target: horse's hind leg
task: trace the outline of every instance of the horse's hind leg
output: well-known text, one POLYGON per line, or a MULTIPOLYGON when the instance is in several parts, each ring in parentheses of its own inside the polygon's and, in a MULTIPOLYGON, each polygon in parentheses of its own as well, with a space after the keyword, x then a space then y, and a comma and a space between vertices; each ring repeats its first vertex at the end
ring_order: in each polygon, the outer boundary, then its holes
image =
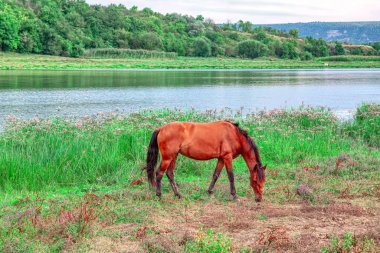
POLYGON ((213 176, 212 180, 209 187, 208 192, 210 194, 212 194, 213 190, 214 187, 217 180, 220 175, 222 168, 223 170, 224 163, 222 159, 218 159, 218 162, 215 170, 213 176))
POLYGON ((167 169, 166 173, 171 185, 173 190, 175 194, 178 198, 181 198, 181 194, 179 192, 177 188, 177 185, 174 180, 174 171, 177 158, 176 156, 171 162, 168 169, 167 169))
POLYGON ((228 176, 230 183, 230 188, 231 194, 233 198, 233 199, 237 199, 236 192, 234 181, 234 174, 232 168, 232 157, 228 157, 224 159, 224 163, 225 163, 228 176))
POLYGON ((171 163, 172 159, 165 157, 163 157, 158 171, 156 173, 156 195, 159 197, 161 197, 161 181, 164 174, 166 170, 167 170, 171 163))

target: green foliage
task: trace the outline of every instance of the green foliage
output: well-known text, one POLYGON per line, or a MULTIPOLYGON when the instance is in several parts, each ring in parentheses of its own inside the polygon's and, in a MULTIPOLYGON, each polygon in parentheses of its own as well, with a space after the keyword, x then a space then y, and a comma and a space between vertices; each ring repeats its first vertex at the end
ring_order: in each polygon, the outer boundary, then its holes
POLYGON ((355 138, 359 138, 367 143, 372 146, 376 147, 380 147, 380 104, 364 104, 358 108, 356 112, 354 121, 351 123, 347 123, 347 130, 350 135, 355 138))
POLYGON ((302 52, 300 55, 300 59, 304 61, 308 61, 313 59, 313 55, 309 52, 302 52))
POLYGON ((345 53, 345 51, 343 47, 342 43, 337 42, 335 45, 335 55, 344 55, 345 53))
MULTIPOLYGON (((0 178, 0 192, 15 189, 37 190, 58 185, 83 185, 95 183, 104 184, 112 184, 126 181, 140 169, 146 156, 146 146, 151 135, 152 129, 159 127, 165 122, 176 121, 190 121, 203 122, 227 118, 222 114, 203 114, 192 111, 186 113, 165 110, 154 112, 149 111, 128 115, 102 115, 80 119, 68 119, 64 118, 24 120, 10 117, 7 127, 0 137, 0 167, 2 174, 0 178)), ((371 114, 363 113, 356 118, 352 128, 340 124, 328 110, 308 108, 290 111, 282 110, 263 111, 239 121, 241 126, 254 136, 259 146, 265 163, 272 164, 297 164, 306 158, 325 158, 338 155, 343 152, 349 152, 353 145, 351 137, 356 141, 359 137, 369 141, 374 145, 379 145, 379 116, 373 120, 376 109, 358 109, 363 112, 371 111, 371 114)))
POLYGON ((380 57, 380 42, 377 42, 373 44, 373 48, 377 51, 377 55, 379 55, 380 57))
POLYGON ((206 38, 198 38, 193 42, 192 49, 192 54, 193 56, 202 57, 207 57, 211 55, 211 46, 209 42, 206 38))
MULTIPOLYGON (((219 186, 211 199, 203 189, 208 186, 215 162, 197 161, 179 156, 177 163, 176 178, 179 182, 184 198, 181 202, 173 198, 168 179, 163 179, 163 190, 165 194, 163 201, 158 201, 143 179, 146 151, 153 129, 173 120, 205 122, 233 117, 254 138, 259 148, 264 164, 268 165, 264 199, 272 205, 281 202, 280 207, 290 211, 284 219, 291 219, 295 201, 299 199, 291 190, 301 183, 306 183, 312 187, 316 206, 306 206, 312 210, 316 208, 339 208, 334 198, 342 199, 344 194, 361 199, 366 196, 372 201, 376 196, 379 162, 379 150, 369 147, 355 136, 347 136, 345 124, 337 120, 327 109, 307 108, 292 110, 278 110, 262 111, 242 118, 240 113, 234 114, 233 110, 223 113, 169 110, 149 111, 127 115, 123 114, 100 114, 96 116, 80 118, 20 119, 12 117, 8 118, 8 125, 0 136, 0 193, 4 198, 0 222, 0 252, 19 252, 100 251, 97 246, 88 248, 88 240, 95 241, 100 237, 112 240, 139 240, 139 251, 166 252, 244 252, 272 250, 279 245, 270 244, 271 237, 280 235, 264 228, 260 245, 242 249, 245 240, 237 239, 210 230, 200 230, 193 234, 191 229, 184 234, 175 232, 162 236, 162 228, 168 225, 164 222, 161 228, 154 225, 158 217, 164 217, 169 209, 179 217, 185 217, 182 223, 198 224, 206 218, 212 218, 213 212, 208 212, 209 206, 216 206, 218 214, 227 214, 216 218, 226 223, 217 230, 222 231, 238 219, 240 213, 251 210, 254 205, 249 182, 249 172, 242 158, 236 159, 233 164, 238 193, 244 202, 228 203, 228 177, 222 176, 218 182, 219 186), (333 201, 333 205, 317 205, 329 200, 333 201), (242 212, 234 214, 235 208, 243 208, 242 212), (121 228, 128 224, 128 232, 121 228), (186 218, 190 212, 191 219, 186 218)), ((333 238, 323 252, 377 252, 376 243, 370 237, 358 236, 352 233, 333 238)), ((254 211, 248 218, 261 223, 274 218, 262 211, 254 211)), ((367 210, 344 203, 354 210, 367 210)), ((372 117, 368 114, 361 114, 361 118, 372 117)), ((316 242, 314 251, 320 247, 316 242)), ((359 109, 364 112, 371 109, 359 109)))
POLYGON ((260 30, 256 35, 256 40, 261 41, 262 41, 267 38, 266 33, 262 30, 260 30))
POLYGON ((351 51, 352 56, 353 55, 364 55, 364 50, 362 48, 358 47, 354 49, 351 51))
POLYGON ((307 37, 305 40, 305 45, 304 47, 306 51, 310 52, 313 56, 317 57, 321 57, 328 56, 329 52, 326 41, 325 41, 322 39, 314 39, 311 37, 307 37))
MULTIPOLYGON (((22 53, 38 53, 61 56, 80 57, 86 49, 107 48, 126 48, 175 52, 181 56, 196 56, 207 57, 214 56, 243 57, 252 58, 269 55, 275 57, 290 59, 297 59, 301 53, 305 50, 317 57, 326 56, 326 43, 322 40, 308 40, 304 43, 300 38, 294 47, 292 40, 299 37, 296 28, 288 33, 268 27, 259 27, 253 28, 252 23, 240 20, 236 23, 227 23, 220 26, 200 15, 196 17, 181 15, 175 13, 163 15, 148 8, 140 10, 136 7, 128 8, 122 5, 111 4, 107 6, 99 5, 89 5, 85 1, 49 0, 10 1, 1 2, 0 11, 0 46, 2 51, 12 51, 22 53), (258 44, 253 53, 238 54, 235 50, 238 43, 252 39, 258 40, 266 45, 258 44), (282 37, 281 39, 275 38, 269 34, 282 37)), ((376 54, 375 50, 366 52, 366 54, 376 54)))
POLYGON ((296 59, 298 58, 297 45, 295 41, 287 41, 282 44, 282 58, 289 59, 296 59))
POLYGON ((141 44, 140 45, 142 49, 151 50, 158 50, 162 49, 163 45, 161 39, 154 33, 146 33, 141 36, 140 41, 141 44))
POLYGON ((235 24, 237 30, 245 32, 251 32, 252 30, 252 23, 248 21, 245 22, 241 20, 239 20, 236 25, 235 24))
POLYGON ((342 239, 339 239, 341 238, 335 236, 335 237, 331 239, 330 245, 327 247, 323 247, 322 250, 323 253, 329 253, 352 252, 376 252, 377 247, 373 239, 370 239, 366 236, 362 237, 356 236, 353 232, 349 232, 344 234, 342 239))
POLYGON ((221 234, 219 234, 215 235, 215 233, 213 229, 208 229, 207 233, 204 232, 202 228, 197 232, 196 236, 195 241, 188 241, 186 245, 185 246, 185 251, 190 253, 194 252, 203 253, 227 253, 232 252, 231 243, 230 239, 225 236, 221 234))
POLYGON ((299 33, 298 29, 292 28, 294 29, 290 29, 289 31, 289 35, 293 38, 298 38, 299 37, 299 33))
POLYGON ((264 44, 258 41, 254 40, 247 40, 241 42, 237 44, 236 51, 238 56, 244 58, 255 58, 265 56, 267 56, 269 51, 268 47, 264 44))
POLYGON ((318 58, 318 61, 325 61, 342 62, 375 62, 380 61, 380 57, 376 57, 352 56, 329 56, 331 57, 326 57, 318 58))
POLYGON ((10 7, 10 6, 6 5, 4 7, 0 6, 0 47, 3 51, 7 51, 12 50, 17 48, 20 42, 20 38, 18 33, 20 26, 20 17, 18 12, 14 10, 10 7))

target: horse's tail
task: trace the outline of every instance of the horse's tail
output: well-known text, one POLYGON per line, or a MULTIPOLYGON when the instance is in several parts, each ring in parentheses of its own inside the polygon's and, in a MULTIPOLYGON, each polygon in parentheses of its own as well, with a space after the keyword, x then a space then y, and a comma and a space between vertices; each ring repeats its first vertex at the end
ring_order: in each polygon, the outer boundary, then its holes
POLYGON ((147 154, 146 165, 147 174, 149 183, 151 187, 155 187, 156 183, 154 173, 158 158, 158 151, 159 153, 157 138, 160 130, 158 129, 153 132, 150 142, 147 154))

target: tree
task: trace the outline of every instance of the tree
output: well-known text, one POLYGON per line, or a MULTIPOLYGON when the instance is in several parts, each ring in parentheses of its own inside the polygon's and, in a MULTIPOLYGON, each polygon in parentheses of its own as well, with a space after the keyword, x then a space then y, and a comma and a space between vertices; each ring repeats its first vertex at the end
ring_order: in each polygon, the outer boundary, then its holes
POLYGON ((298 38, 299 36, 299 30, 294 28, 295 29, 290 29, 289 31, 289 35, 293 38, 298 38))
POLYGON ((260 30, 256 35, 256 40, 262 41, 267 38, 266 33, 262 30, 260 30))
MULTIPOLYGON (((298 35, 297 29, 287 32, 265 27, 253 27, 251 22, 241 20, 233 24, 229 22, 221 26, 216 24, 210 19, 206 19, 200 15, 195 17, 173 13, 163 15, 148 8, 140 10, 135 6, 129 9, 120 4, 100 5, 88 5, 85 0, 0 0, 0 50, 15 51, 22 53, 37 53, 79 57, 84 49, 97 48, 123 48, 157 50, 163 50, 167 52, 176 52, 180 55, 188 56, 192 55, 205 57, 209 56, 256 57, 269 55, 284 58, 293 58, 302 57, 303 50, 309 52, 316 56, 323 56, 328 54, 327 43, 323 40, 306 39, 304 43, 294 40, 298 35), (295 43, 281 42, 292 36, 295 43), (276 39, 268 34, 276 35, 284 38, 276 39), (305 46, 300 48, 300 43, 305 46)), ((331 52, 335 55, 335 44, 329 44, 331 52)), ((365 50, 365 53, 377 54, 377 52, 365 50)), ((379 48, 374 44, 374 48, 379 52, 379 48)), ((338 52, 341 45, 337 45, 338 52)))
POLYGON ((289 59, 294 59, 298 58, 297 45, 295 41, 290 41, 288 40, 282 44, 282 48, 283 52, 282 58, 289 59))
POLYGON ((140 46, 142 49, 153 50, 161 50, 163 46, 162 42, 158 35, 154 34, 156 33, 145 33, 141 36, 140 41, 141 42, 140 46))
POLYGON ((344 55, 345 53, 345 51, 342 45, 342 43, 336 42, 335 47, 335 54, 338 55, 344 55))
POLYGON ((377 55, 380 55, 380 42, 377 42, 373 44, 373 48, 377 51, 377 55))
POLYGON ((321 57, 328 56, 329 52, 326 41, 320 38, 321 39, 314 39, 311 37, 307 37, 306 36, 304 49, 309 52, 314 56, 317 57, 321 57))
POLYGON ((203 22, 205 20, 203 16, 202 15, 198 15, 196 18, 196 20, 203 22))
POLYGON ((195 40, 192 46, 193 50, 193 56, 202 57, 207 57, 211 55, 211 46, 207 39, 205 38, 200 37, 195 40))
POLYGON ((20 25, 20 19, 17 15, 10 7, 6 5, 4 9, 5 10, 0 10, 0 49, 6 51, 10 50, 15 49, 19 46, 20 38, 18 32, 20 25))
POLYGON ((248 40, 238 43, 236 50, 237 51, 237 55, 244 58, 255 58, 265 56, 269 55, 268 54, 268 47, 264 44, 258 41, 254 40, 248 40))

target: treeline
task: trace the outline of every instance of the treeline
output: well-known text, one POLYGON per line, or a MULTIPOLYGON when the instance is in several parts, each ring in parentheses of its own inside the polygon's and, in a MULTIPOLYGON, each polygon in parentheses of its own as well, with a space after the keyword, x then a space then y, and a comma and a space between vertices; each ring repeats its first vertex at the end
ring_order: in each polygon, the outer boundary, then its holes
MULTIPOLYGON (((250 22, 227 23, 222 25, 215 24, 212 20, 199 16, 195 17, 173 13, 164 15, 147 8, 140 10, 136 7, 128 8, 122 5, 116 5, 112 4, 108 6, 95 5, 91 6, 82 0, 0 0, 0 50, 24 53, 33 53, 77 57, 82 56, 87 49, 138 49, 146 56, 151 55, 144 50, 171 52, 181 56, 215 57, 219 56, 252 58, 269 56, 287 59, 302 59, 306 60, 316 57, 352 53, 340 43, 328 43, 322 39, 314 39, 310 37, 303 39, 298 39, 298 30, 292 29, 288 33, 267 27, 260 27, 254 28, 250 22)), ((134 55, 130 50, 121 52, 111 51, 100 51, 115 55, 134 55)), ((357 54, 377 54, 379 49, 359 50, 357 54)), ((97 54, 94 50, 90 55, 97 54)))
POLYGON ((259 25, 261 26, 270 27, 281 30, 288 31, 295 28, 299 30, 301 37, 305 37, 309 36, 313 37, 317 36, 322 38, 328 41, 336 41, 343 42, 360 44, 369 43, 374 43, 380 41, 380 21, 373 21, 371 22, 320 22, 298 23, 277 24, 273 24, 259 25))

